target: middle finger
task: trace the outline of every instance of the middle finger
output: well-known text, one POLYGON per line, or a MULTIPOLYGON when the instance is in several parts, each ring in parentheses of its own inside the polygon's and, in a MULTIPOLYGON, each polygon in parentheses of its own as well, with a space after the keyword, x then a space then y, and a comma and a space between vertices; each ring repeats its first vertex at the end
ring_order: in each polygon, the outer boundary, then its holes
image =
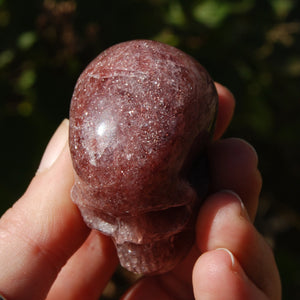
POLYGON ((220 140, 213 143, 208 150, 208 155, 210 168, 211 192, 217 192, 226 189, 235 191, 243 200, 245 206, 252 221, 253 221, 256 214, 258 204, 258 200, 262 184, 262 179, 257 167, 258 163, 258 158, 255 149, 248 143, 242 139, 234 138, 227 138, 229 139, 220 140))

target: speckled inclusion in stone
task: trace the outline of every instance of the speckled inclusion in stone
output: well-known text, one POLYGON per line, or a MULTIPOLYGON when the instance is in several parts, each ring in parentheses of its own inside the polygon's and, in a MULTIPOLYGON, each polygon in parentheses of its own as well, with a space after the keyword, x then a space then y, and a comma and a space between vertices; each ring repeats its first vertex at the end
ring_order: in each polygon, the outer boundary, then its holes
POLYGON ((204 68, 191 57, 177 49, 154 41, 139 40, 117 44, 101 53, 85 70, 78 79, 72 99, 70 111, 70 147, 75 173, 75 184, 72 190, 72 198, 79 208, 87 225, 113 237, 122 265, 132 271, 145 274, 163 273, 173 268, 187 253, 193 242, 193 231, 196 213, 207 182, 200 177, 206 172, 198 170, 197 191, 192 188, 190 172, 195 165, 194 160, 200 161, 198 155, 202 153, 210 138, 217 107, 217 95, 213 82, 204 68))

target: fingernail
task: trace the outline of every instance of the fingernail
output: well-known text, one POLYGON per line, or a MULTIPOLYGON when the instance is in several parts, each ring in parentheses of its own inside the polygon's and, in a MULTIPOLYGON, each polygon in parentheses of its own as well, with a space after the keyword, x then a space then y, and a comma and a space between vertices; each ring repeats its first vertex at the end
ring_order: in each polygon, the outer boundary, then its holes
POLYGON ((246 208, 240 196, 235 192, 231 190, 225 190, 227 189, 220 191, 226 193, 227 193, 233 196, 240 202, 241 208, 241 213, 246 219, 250 221, 250 217, 249 216, 246 208))
POLYGON ((231 251, 226 248, 217 248, 216 250, 220 251, 218 250, 224 251, 228 254, 231 260, 231 266, 234 267, 235 265, 235 260, 234 256, 231 251))
POLYGON ((68 126, 69 122, 66 118, 59 126, 50 140, 47 146, 42 158, 38 169, 36 173, 40 173, 50 168, 54 163, 59 156, 64 147, 68 140, 68 126))

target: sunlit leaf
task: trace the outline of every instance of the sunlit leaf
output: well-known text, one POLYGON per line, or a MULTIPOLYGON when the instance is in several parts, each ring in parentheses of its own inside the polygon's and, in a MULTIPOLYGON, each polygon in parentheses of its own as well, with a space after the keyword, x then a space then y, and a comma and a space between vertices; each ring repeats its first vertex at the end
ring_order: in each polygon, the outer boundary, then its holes
POLYGON ((14 52, 11 50, 6 50, 0 53, 0 68, 1 68, 5 66, 11 62, 13 60, 14 56, 14 52))
POLYGON ((185 21, 186 21, 184 13, 182 7, 179 2, 175 1, 170 3, 169 10, 166 16, 168 23, 180 26, 184 25, 185 21))
POLYGON ((18 85, 19 89, 24 91, 25 90, 30 89, 28 88, 32 87, 35 82, 36 78, 36 73, 35 71, 31 69, 26 69, 28 70, 24 70, 20 77, 18 81, 18 85))
POLYGON ((204 24, 209 27, 215 27, 219 26, 222 22, 228 15, 230 11, 230 6, 228 3, 219 1, 211 0, 209 0, 199 4, 195 7, 193 12, 195 19, 199 22, 204 24))
POLYGON ((282 18, 286 17, 288 13, 292 10, 295 5, 295 1, 291 0, 269 0, 272 7, 278 17, 282 17, 282 18))
POLYGON ((177 46, 180 41, 179 37, 174 34, 171 30, 164 30, 157 35, 152 38, 155 40, 164 43, 174 46, 177 46))
POLYGON ((32 47, 32 45, 36 42, 36 38, 37 38, 35 33, 30 31, 29 32, 25 32, 20 35, 17 41, 17 44, 20 49, 25 50, 26 50, 32 47))

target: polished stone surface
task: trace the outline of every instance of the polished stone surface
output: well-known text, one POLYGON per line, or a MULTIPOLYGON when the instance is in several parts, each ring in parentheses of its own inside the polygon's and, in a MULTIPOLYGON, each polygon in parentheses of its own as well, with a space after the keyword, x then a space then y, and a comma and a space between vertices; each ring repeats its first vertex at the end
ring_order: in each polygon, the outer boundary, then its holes
MULTIPOLYGON (((112 236, 122 265, 132 271, 145 274, 161 273, 172 269, 186 254, 193 242, 193 231, 195 218, 201 198, 201 183, 203 194, 207 187, 207 180, 198 183, 197 193, 189 181, 190 171, 210 140, 216 113, 218 100, 215 88, 212 80, 204 68, 191 57, 177 49, 154 41, 137 40, 119 44, 109 48, 92 61, 79 78, 74 91, 70 111, 70 147, 75 173, 75 184, 72 191, 72 198, 79 208, 86 223, 90 227, 112 236)), ((206 170, 198 170, 199 174, 204 174, 206 170)))

